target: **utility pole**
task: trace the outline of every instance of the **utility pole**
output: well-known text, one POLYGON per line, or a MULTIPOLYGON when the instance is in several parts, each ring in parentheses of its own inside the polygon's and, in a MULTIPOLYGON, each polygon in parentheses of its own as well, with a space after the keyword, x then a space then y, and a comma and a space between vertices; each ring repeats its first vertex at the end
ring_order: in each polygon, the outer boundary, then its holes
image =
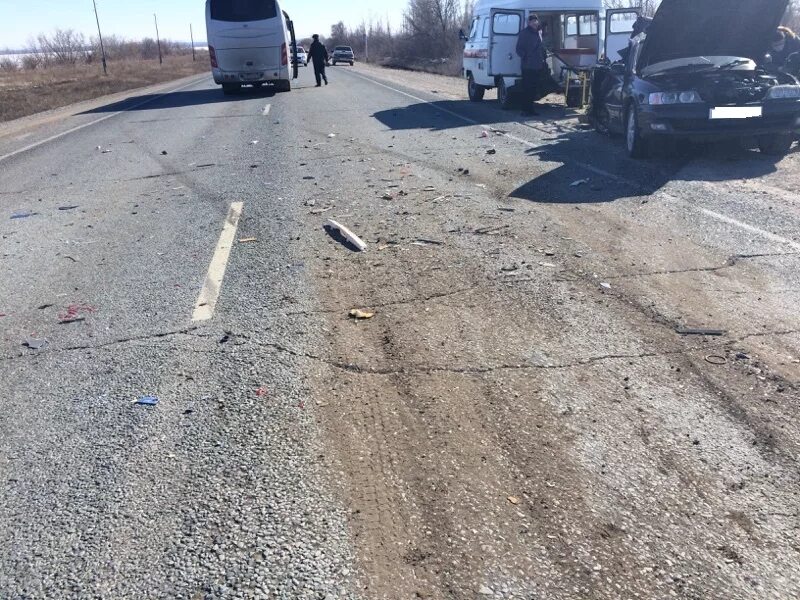
POLYGON ((192 51, 193 62, 195 62, 196 61, 195 46, 194 47, 193 32, 192 25, 190 22, 190 37, 191 41, 192 51))
POLYGON ((156 29, 157 41, 158 50, 159 56, 159 64, 163 64, 162 54, 161 50, 159 33, 158 29, 157 18, 156 14, 154 14, 154 20, 156 29))
POLYGON ((93 0, 93 5, 97 23, 99 39, 101 49, 102 63, 104 75, 107 75, 107 67, 106 58, 102 36, 100 28, 98 13, 97 14, 96 0, 93 0))

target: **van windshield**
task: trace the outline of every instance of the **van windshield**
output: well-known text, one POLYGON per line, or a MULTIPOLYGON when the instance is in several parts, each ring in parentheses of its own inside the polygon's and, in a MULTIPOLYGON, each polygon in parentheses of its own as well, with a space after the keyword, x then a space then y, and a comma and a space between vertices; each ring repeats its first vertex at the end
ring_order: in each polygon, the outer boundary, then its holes
POLYGON ((254 21, 270 19, 277 17, 277 8, 275 0, 211 0, 210 12, 212 20, 232 22, 239 22, 254 21))

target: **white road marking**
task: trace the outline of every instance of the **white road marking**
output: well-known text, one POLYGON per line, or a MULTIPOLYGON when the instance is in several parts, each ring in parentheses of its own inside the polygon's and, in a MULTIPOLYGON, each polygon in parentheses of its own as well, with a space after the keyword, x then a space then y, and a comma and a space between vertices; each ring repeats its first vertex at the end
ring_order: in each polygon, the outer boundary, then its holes
POLYGON ((700 212, 719 220, 735 226, 768 239, 777 243, 787 245, 797 251, 800 251, 800 244, 788 239, 756 227, 750 225, 727 216, 708 209, 696 207, 700 212))
MULTIPOLYGON (((679 203, 691 209, 713 218, 781 244, 787 245, 796 250, 800 250, 800 244, 772 233, 714 211, 699 207, 694 204, 683 200, 667 192, 659 191, 654 194, 679 203)), ((354 72, 348 72, 353 75, 369 82, 425 104, 429 104, 433 108, 469 124, 478 126, 485 130, 494 132, 496 128, 479 122, 437 105, 434 101, 424 99, 395 88, 354 72)), ((627 185, 637 190, 641 190, 642 186, 635 182, 613 174, 597 167, 578 161, 570 161, 569 165, 574 165, 622 184, 627 185)), ((540 147, 541 145, 505 132, 502 136, 532 148, 540 147)))
POLYGON ((193 81, 170 91, 160 94, 148 99, 130 106, 124 110, 117 111, 109 114, 87 123, 81 125, 39 141, 4 155, 0 155, 0 162, 28 151, 45 144, 56 140, 65 136, 83 129, 92 126, 129 111, 140 107, 155 101, 175 92, 180 91, 198 83, 198 81, 193 81))
POLYGON ((269 115, 271 108, 271 104, 267 104, 262 111, 262 114, 265 116, 269 115))
POLYGON ((235 202, 231 206, 225 221, 221 235, 210 265, 205 282, 200 292, 192 317, 193 322, 207 321, 213 318, 216 304, 219 297, 228 262, 235 238, 243 208, 243 202, 235 202))

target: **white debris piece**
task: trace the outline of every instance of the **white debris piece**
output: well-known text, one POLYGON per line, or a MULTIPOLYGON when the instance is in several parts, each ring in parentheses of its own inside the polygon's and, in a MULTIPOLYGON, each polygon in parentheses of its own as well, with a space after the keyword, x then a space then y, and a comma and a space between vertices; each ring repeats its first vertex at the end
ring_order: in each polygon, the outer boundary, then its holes
POLYGON ((588 179, 580 179, 570 184, 571 187, 577 187, 588 183, 591 181, 588 179))
POLYGON ((362 252, 366 250, 367 244, 347 228, 331 218, 327 222, 328 226, 339 231, 342 235, 362 252))

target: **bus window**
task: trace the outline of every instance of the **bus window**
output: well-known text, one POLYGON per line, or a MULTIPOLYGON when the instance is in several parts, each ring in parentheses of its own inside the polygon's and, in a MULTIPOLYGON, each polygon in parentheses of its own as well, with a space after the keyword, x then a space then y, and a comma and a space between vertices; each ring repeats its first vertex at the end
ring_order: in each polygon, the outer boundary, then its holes
POLYGON ((210 15, 212 20, 227 22, 242 22, 263 20, 277 18, 277 8, 275 0, 211 0, 210 15))

